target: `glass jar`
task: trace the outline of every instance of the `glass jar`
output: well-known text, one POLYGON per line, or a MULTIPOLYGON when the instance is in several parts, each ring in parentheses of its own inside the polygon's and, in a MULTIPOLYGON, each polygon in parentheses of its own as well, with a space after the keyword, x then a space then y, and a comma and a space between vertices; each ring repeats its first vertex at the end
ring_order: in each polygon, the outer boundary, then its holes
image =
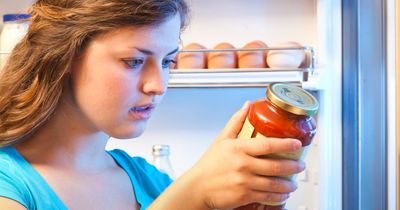
MULTIPOLYGON (((238 137, 246 139, 255 137, 293 138, 302 141, 302 149, 292 153, 286 153, 267 155, 268 158, 273 158, 299 160, 304 160, 305 152, 307 148, 311 143, 316 131, 316 123, 313 117, 317 112, 319 105, 315 97, 303 89, 294 85, 282 83, 271 83, 267 89, 266 98, 255 101, 251 104, 247 118, 238 137)), ((254 203, 236 208, 236 210, 284 210, 285 201, 281 203, 265 202, 263 203, 254 203)), ((294 176, 281 177, 281 178, 293 180, 294 176)))
POLYGON ((3 21, 4 23, 0 38, 0 50, 3 54, 0 55, 0 71, 5 64, 8 58, 8 53, 10 53, 18 42, 24 37, 27 32, 29 26, 29 22, 26 20, 31 17, 30 16, 29 14, 5 14, 3 17, 3 21))

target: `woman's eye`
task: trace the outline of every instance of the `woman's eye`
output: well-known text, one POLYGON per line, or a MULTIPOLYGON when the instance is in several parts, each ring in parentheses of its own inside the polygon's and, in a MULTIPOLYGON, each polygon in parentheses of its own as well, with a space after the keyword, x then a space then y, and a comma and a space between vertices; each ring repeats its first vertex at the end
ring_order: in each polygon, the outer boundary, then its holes
POLYGON ((134 69, 140 67, 144 62, 144 60, 142 59, 123 59, 123 62, 129 67, 127 68, 134 69))
POLYGON ((172 59, 166 59, 162 61, 162 66, 164 69, 171 68, 172 65, 176 64, 176 61, 172 59))

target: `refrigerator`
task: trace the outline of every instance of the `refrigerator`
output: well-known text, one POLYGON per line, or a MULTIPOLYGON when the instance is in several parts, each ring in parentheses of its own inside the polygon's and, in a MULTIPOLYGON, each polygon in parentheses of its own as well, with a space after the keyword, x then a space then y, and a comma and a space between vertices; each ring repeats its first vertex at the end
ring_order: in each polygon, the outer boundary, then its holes
MULTIPOLYGON (((280 70, 260 72, 229 70, 225 72, 214 72, 206 69, 181 72, 171 71, 169 89, 163 101, 150 119, 145 133, 138 138, 129 140, 111 139, 106 149, 121 148, 133 156, 141 156, 152 162, 152 146, 156 144, 169 144, 171 152, 170 158, 175 175, 179 176, 196 163, 208 146, 217 136, 233 113, 239 109, 246 100, 252 101, 265 97, 266 86, 272 82, 288 82, 296 84, 313 93, 319 101, 321 107, 316 117, 318 130, 306 157, 306 170, 297 176, 298 190, 292 194, 285 207, 290 210, 398 210, 398 174, 399 149, 396 140, 399 116, 397 112, 398 102, 396 57, 398 50, 396 36, 399 21, 396 9, 399 3, 394 0, 188 0, 192 12, 189 27, 182 33, 181 46, 196 42, 211 49, 220 42, 228 42, 238 48, 253 40, 261 40, 271 47, 285 41, 295 41, 310 48, 310 65, 306 68, 289 71, 280 70)), ((32 0, 0 0, 0 14, 25 11, 32 0)))

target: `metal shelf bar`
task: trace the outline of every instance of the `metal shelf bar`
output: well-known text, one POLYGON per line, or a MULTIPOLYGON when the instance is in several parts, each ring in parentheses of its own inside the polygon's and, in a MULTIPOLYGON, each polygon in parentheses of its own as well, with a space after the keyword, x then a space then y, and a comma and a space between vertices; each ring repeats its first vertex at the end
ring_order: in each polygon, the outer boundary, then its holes
POLYGON ((275 47, 257 48, 241 48, 223 49, 184 49, 177 51, 180 52, 216 52, 235 51, 254 51, 273 50, 306 50, 310 51, 314 48, 308 46, 305 46, 301 47, 275 47))

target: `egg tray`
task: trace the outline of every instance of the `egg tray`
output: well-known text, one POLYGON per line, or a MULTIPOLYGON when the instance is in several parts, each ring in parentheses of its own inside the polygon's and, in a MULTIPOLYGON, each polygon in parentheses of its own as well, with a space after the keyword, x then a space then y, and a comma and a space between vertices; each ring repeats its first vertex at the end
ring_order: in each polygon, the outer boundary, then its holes
POLYGON ((223 68, 217 69, 213 68, 199 69, 170 69, 170 76, 169 87, 180 88, 195 87, 193 88, 214 87, 263 87, 273 82, 283 82, 295 84, 301 86, 310 79, 310 76, 314 75, 315 63, 315 52, 313 47, 305 46, 299 47, 295 47, 276 47, 254 48, 215 49, 188 49, 178 51, 180 52, 202 52, 206 53, 211 52, 227 52, 232 51, 236 52, 247 51, 284 50, 304 50, 306 56, 305 60, 300 68, 292 68, 288 69, 278 68, 223 68))
POLYGON ((281 51, 294 50, 302 50, 305 52, 306 56, 304 64, 298 68, 292 68, 288 69, 278 68, 232 68, 210 69, 211 68, 203 69, 171 69, 171 73, 190 73, 203 72, 201 73, 207 72, 211 73, 230 72, 234 73, 237 72, 251 72, 274 71, 299 71, 312 74, 314 70, 315 66, 315 52, 313 47, 307 46, 303 46, 301 47, 276 47, 254 48, 245 48, 223 49, 183 49, 178 51, 178 53, 193 52, 201 52, 205 53, 214 52, 234 52, 257 51, 265 51, 272 50, 276 51, 283 50, 281 51))

